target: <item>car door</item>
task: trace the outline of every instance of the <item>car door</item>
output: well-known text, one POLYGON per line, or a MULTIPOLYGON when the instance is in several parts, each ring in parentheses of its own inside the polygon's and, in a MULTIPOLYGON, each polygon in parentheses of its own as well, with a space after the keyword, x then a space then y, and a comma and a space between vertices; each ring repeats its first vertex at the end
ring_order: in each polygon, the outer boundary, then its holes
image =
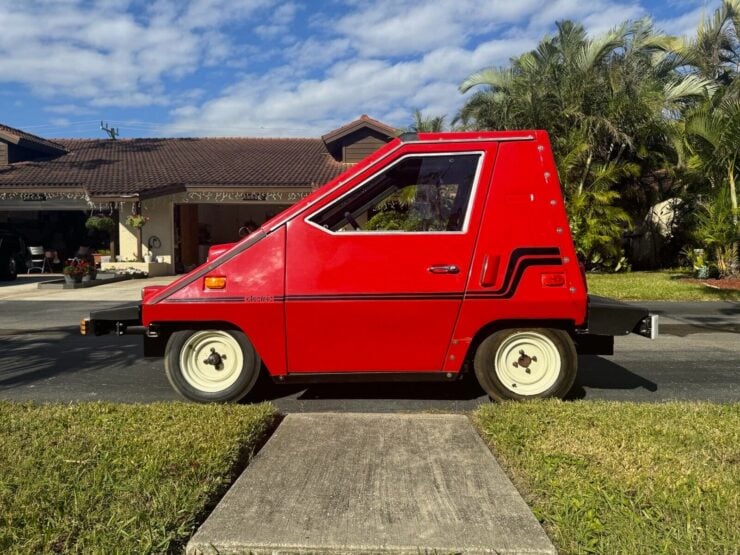
POLYGON ((463 145, 429 148, 427 152, 414 152, 404 148, 391 162, 352 183, 306 216, 288 222, 286 257, 286 319, 288 372, 413 372, 440 371, 462 300, 480 215, 480 199, 485 196, 496 146, 492 143, 482 149, 465 149, 463 145))

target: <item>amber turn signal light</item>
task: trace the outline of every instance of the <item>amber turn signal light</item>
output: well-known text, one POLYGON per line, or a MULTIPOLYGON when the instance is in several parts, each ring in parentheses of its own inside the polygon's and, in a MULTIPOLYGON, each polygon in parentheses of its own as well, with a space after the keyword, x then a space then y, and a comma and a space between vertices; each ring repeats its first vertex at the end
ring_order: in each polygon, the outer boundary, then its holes
POLYGON ((226 277, 220 276, 210 276, 205 278, 204 285, 206 289, 224 289, 226 285, 226 277))

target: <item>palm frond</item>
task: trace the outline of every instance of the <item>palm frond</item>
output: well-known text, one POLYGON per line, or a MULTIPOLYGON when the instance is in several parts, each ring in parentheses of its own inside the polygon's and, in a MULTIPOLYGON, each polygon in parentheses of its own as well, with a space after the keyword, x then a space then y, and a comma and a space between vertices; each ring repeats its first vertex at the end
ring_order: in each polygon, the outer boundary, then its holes
POLYGON ((487 68, 472 74, 460 84, 459 88, 460 92, 464 93, 474 87, 479 85, 488 86, 495 90, 509 90, 511 87, 513 76, 511 69, 487 68))
POLYGON ((575 65, 581 73, 586 73, 593 69, 593 68, 615 49, 624 46, 626 36, 629 31, 624 24, 582 45, 578 54, 575 60, 575 65))
POLYGON ((664 89, 665 100, 670 103, 675 103, 689 99, 700 98, 714 94, 718 88, 717 82, 695 75, 686 75, 665 84, 664 89))

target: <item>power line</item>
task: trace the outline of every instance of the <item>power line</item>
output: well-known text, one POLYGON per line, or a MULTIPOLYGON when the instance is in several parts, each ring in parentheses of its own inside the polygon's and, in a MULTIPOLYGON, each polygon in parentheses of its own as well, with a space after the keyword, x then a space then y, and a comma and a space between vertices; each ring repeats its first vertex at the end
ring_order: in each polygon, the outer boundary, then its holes
POLYGON ((64 127, 81 124, 98 123, 99 120, 82 120, 80 121, 68 122, 64 124, 40 124, 26 125, 20 124, 15 127, 22 129, 43 128, 48 127, 52 128, 59 127, 64 127))
MULTIPOLYGON (((143 132, 154 135, 165 136, 171 133, 189 132, 194 134, 212 132, 220 132, 230 134, 264 132, 301 133, 307 131, 319 132, 315 126, 280 126, 199 124, 156 122, 137 120, 107 120, 112 124, 116 124, 117 130, 123 130, 124 134, 127 130, 143 132)), ((89 131, 92 139, 95 132, 100 131, 100 120, 78 120, 62 124, 38 124, 17 126, 22 129, 43 129, 42 134, 48 137, 68 137, 70 132, 77 134, 89 131)))

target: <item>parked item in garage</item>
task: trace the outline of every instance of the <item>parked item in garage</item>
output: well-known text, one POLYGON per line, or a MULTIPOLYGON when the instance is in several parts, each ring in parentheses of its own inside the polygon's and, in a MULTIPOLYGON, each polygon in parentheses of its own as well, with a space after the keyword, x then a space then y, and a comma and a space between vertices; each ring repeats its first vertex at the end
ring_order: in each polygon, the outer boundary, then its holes
POLYGON ((21 236, 11 231, 4 231, 0 230, 0 280, 16 280, 19 270, 25 270, 27 266, 27 254, 25 242, 21 236))
POLYGON ((623 303, 587 295, 585 276, 575 254, 548 136, 543 130, 510 132, 405 134, 236 243, 211 246, 207 262, 168 286, 144 287, 141 303, 93 313, 81 323, 82 334, 143 333, 146 355, 163 355, 168 380, 184 398, 204 402, 238 401, 250 392, 262 370, 279 383, 360 380, 455 380, 471 369, 492 399, 523 399, 566 396, 576 378, 578 353, 613 354, 613 336, 634 333, 649 337, 657 336, 657 316, 623 303))

